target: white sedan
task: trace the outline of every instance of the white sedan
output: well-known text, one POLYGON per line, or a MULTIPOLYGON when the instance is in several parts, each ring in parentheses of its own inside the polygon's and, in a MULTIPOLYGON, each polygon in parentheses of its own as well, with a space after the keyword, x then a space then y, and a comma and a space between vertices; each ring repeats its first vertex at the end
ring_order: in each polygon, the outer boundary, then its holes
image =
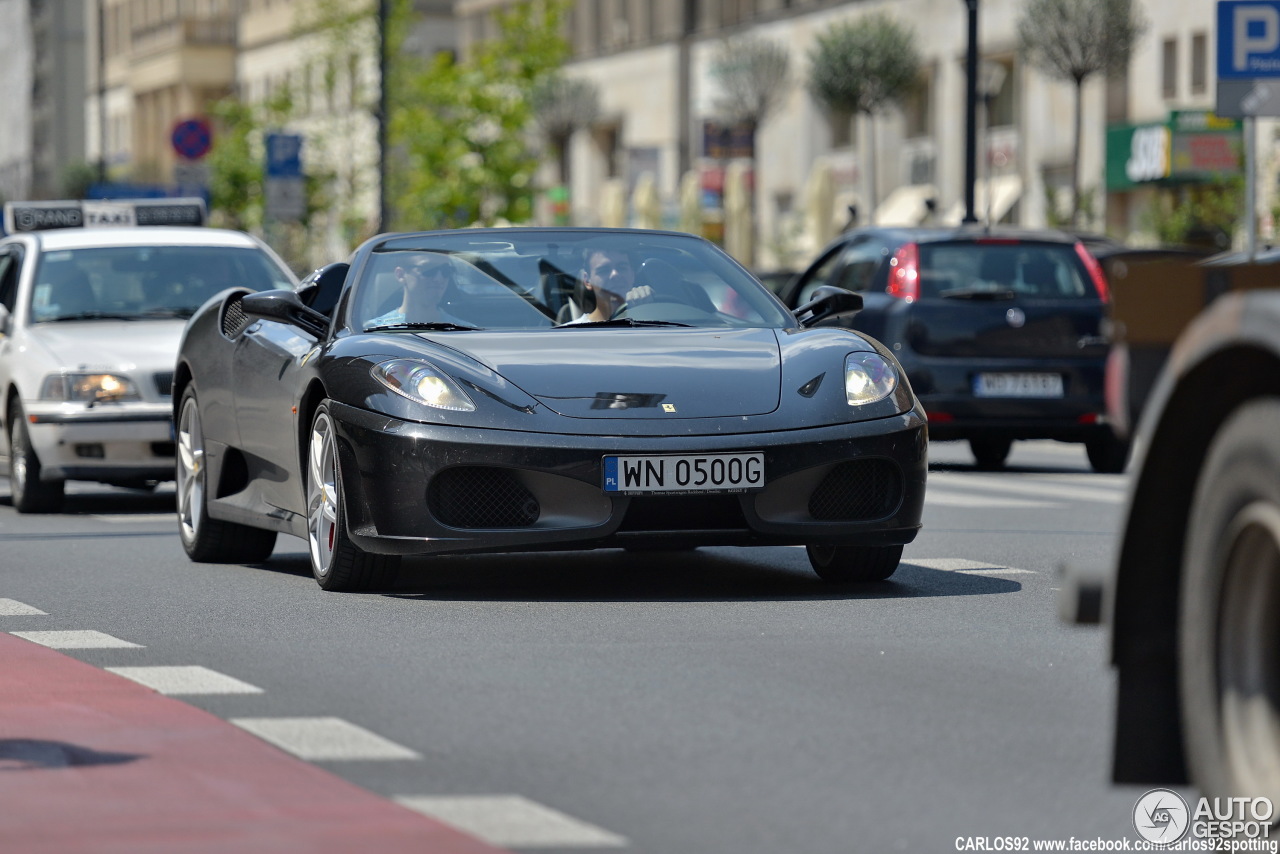
POLYGON ((210 297, 232 286, 263 290, 295 287, 296 279, 285 263, 262 242, 242 232, 201 227, 156 226, 125 228, 80 227, 15 233, 0 240, 0 456, 7 455, 12 501, 18 512, 54 512, 61 507, 66 479, 95 481, 121 486, 148 488, 175 477, 171 387, 179 340, 188 317, 210 297))

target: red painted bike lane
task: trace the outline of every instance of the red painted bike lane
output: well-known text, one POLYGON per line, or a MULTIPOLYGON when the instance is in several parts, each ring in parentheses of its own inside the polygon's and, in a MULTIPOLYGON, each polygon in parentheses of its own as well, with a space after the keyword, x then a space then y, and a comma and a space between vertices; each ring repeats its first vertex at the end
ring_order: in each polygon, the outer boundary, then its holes
POLYGON ((7 854, 244 854, 352 854, 358 852, 433 854, 494 854, 502 850, 351 784, 320 768, 293 757, 209 713, 71 657, 5 633, 0 633, 0 852, 7 854))

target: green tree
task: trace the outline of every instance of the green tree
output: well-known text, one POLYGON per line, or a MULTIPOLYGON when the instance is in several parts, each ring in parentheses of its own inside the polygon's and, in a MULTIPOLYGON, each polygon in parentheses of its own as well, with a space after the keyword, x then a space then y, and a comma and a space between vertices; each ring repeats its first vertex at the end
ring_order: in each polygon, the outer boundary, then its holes
POLYGON ((407 57, 404 64, 405 87, 392 87, 390 136, 396 156, 393 166, 397 225, 410 228, 454 227, 498 221, 527 222, 533 215, 538 158, 531 131, 533 119, 532 93, 539 80, 560 68, 570 51, 562 30, 569 5, 567 0, 524 1, 497 13, 498 37, 475 45, 472 55, 461 62, 444 53, 419 66, 407 57))
POLYGON ((226 98, 214 103, 210 110, 214 125, 213 144, 206 160, 209 173, 210 218, 216 225, 243 230, 260 229, 263 223, 263 199, 265 175, 264 133, 267 129, 283 127, 292 109, 292 95, 283 89, 265 103, 250 105, 234 97, 226 98))
POLYGON ((1124 68, 1134 47, 1148 27, 1132 0, 1028 0, 1017 25, 1020 49, 1027 62, 1051 77, 1074 84, 1075 96, 1072 164, 1072 224, 1078 227, 1082 198, 1080 167, 1082 136, 1082 97, 1085 80, 1098 73, 1110 73, 1124 68))
MULTIPOLYGON (((865 115, 872 130, 874 115, 901 101, 919 84, 921 65, 916 36, 910 29, 885 13, 872 13, 859 18, 839 21, 818 36, 809 53, 810 66, 807 87, 818 101, 837 114, 865 115)), ((877 206, 874 163, 875 149, 873 129, 868 154, 869 203, 872 214, 877 206)))

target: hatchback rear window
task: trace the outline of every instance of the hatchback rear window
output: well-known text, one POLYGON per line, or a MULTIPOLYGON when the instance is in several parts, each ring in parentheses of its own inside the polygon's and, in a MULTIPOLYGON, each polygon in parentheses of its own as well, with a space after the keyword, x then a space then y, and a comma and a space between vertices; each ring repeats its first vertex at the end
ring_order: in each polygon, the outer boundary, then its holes
POLYGON ((1072 244, 998 243, 920 243, 919 248, 920 278, 920 297, 925 298, 1011 293, 1017 297, 1050 299, 1099 298, 1072 244))

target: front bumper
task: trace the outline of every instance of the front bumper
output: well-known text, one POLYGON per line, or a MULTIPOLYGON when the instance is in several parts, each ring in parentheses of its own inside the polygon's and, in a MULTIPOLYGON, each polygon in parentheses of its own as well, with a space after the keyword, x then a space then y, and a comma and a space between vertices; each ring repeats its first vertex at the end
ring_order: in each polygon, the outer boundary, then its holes
POLYGON ((468 429, 407 422, 348 406, 331 403, 337 431, 348 526, 354 542, 369 552, 399 554, 610 547, 631 545, 793 545, 797 544, 888 545, 910 543, 920 527, 927 467, 927 430, 921 410, 872 421, 772 433, 644 438, 604 437, 468 429), (740 494, 623 496, 603 492, 602 458, 608 454, 708 453, 759 450, 765 457, 766 486, 760 491, 740 494))
POLYGON ((32 447, 41 462, 41 480, 94 480, 112 483, 124 483, 142 480, 173 480, 175 463, 171 403, 100 404, 91 408, 80 404, 27 401, 22 406, 32 447))

